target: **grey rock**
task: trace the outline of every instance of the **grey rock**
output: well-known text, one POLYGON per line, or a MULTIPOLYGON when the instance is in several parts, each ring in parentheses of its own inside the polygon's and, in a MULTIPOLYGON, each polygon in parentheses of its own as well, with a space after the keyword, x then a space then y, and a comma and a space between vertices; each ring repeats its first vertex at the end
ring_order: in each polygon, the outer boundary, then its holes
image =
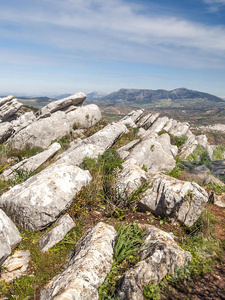
POLYGON ((10 102, 13 100, 14 96, 10 95, 9 96, 1 98, 0 99, 0 107, 5 104, 5 103, 10 102))
POLYGON ((118 175, 116 185, 119 197, 125 200, 129 198, 133 191, 137 190, 137 189, 141 184, 147 180, 146 173, 146 172, 136 165, 136 161, 133 159, 128 159, 122 164, 123 168, 123 169, 118 175))
POLYGON ((55 221, 71 204, 74 197, 80 190, 90 182, 92 178, 88 171, 84 171, 78 167, 66 164, 55 165, 51 165, 39 173, 33 176, 26 181, 13 187, 13 188, 2 195, 0 199, 0 206, 15 223, 24 229, 33 231, 37 231, 45 228, 55 221))
POLYGON ((132 158, 136 160, 136 162, 137 166, 141 167, 145 166, 148 170, 157 171, 170 171, 175 167, 176 163, 176 162, 171 152, 172 151, 167 152, 157 140, 157 135, 152 134, 152 135, 142 141, 133 148, 130 153, 127 159, 132 158))
POLYGON ((171 119, 170 119, 164 128, 164 130, 175 136, 179 137, 182 136, 187 135, 188 131, 189 131, 190 125, 187 123, 183 122, 179 122, 175 120, 171 119))
POLYGON ((7 119, 14 115, 19 109, 22 105, 22 103, 18 102, 17 99, 13 99, 10 101, 6 102, 1 106, 0 107, 0 122, 7 121, 7 119))
POLYGON ((170 234, 163 231, 153 226, 149 226, 146 233, 145 238, 144 244, 139 254, 142 260, 138 263, 132 268, 127 271, 121 278, 119 282, 119 291, 118 295, 120 300, 130 300, 143 299, 143 291, 145 286, 150 282, 154 285, 158 284, 166 275, 169 271, 173 275, 176 266, 181 267, 185 266, 192 258, 190 253, 185 251, 179 247, 170 234))
POLYGON ((58 139, 69 133, 72 129, 74 124, 75 123, 79 124, 81 128, 85 128, 89 127, 93 125, 101 119, 101 113, 99 109, 96 105, 93 104, 82 107, 78 107, 77 110, 71 112, 67 114, 62 111, 58 111, 54 113, 48 117, 37 120, 18 132, 18 133, 9 140, 14 148, 22 149, 25 145, 24 140, 28 146, 33 147, 38 146, 44 148, 49 146, 53 140, 58 139))
POLYGON ((17 119, 11 122, 11 123, 13 127, 14 133, 15 131, 14 135, 15 134, 21 130, 26 127, 30 124, 36 120, 36 118, 33 112, 31 111, 32 112, 27 112, 23 114, 17 119))
POLYGON ((4 123, 0 123, 0 143, 1 143, 7 140, 10 135, 11 135, 13 131, 13 127, 11 123, 9 122, 2 122, 4 123))
POLYGON ((216 131, 224 133, 225 131, 225 124, 216 124, 214 125, 205 126, 201 126, 197 129, 203 130, 201 131, 207 131, 205 132, 210 131, 216 131))
POLYGON ((157 133, 161 131, 167 123, 169 121, 168 117, 160 117, 162 118, 158 118, 150 127, 147 131, 146 130, 147 135, 154 133, 157 133))
POLYGON ((121 123, 117 122, 119 123, 113 123, 109 124, 105 127, 91 136, 85 140, 85 143, 93 144, 103 148, 106 149, 110 148, 116 141, 122 133, 126 133, 127 131, 127 129, 125 125, 121 123))
POLYGON ((28 250, 21 250, 17 251, 11 256, 7 258, 3 265, 4 270, 1 275, 0 280, 5 280, 7 283, 12 281, 16 278, 22 275, 26 275, 29 264, 30 258, 30 251, 28 250))
POLYGON ((13 166, 9 169, 5 170, 0 176, 1 179, 3 180, 16 179, 18 170, 22 170, 28 174, 35 171, 36 170, 45 162, 54 156, 61 148, 60 144, 58 143, 53 143, 48 149, 34 156, 27 159, 25 159, 13 166))
POLYGON ((159 116, 159 113, 154 114, 152 115, 151 113, 143 117, 138 121, 137 125, 138 127, 142 127, 143 129, 148 130, 152 124, 156 121, 159 116))
POLYGON ((132 120, 135 123, 137 123, 140 119, 142 116, 144 112, 144 109, 140 109, 138 110, 134 110, 129 113, 122 119, 119 121, 125 124, 126 124, 126 122, 124 123, 124 121, 128 119, 128 120, 132 120))
POLYGON ((88 300, 92 299, 94 300, 99 298, 97 289, 104 281, 107 274, 110 270, 113 260, 113 247, 116 236, 116 232, 114 228, 107 224, 100 222, 93 229, 89 229, 85 235, 80 239, 71 253, 68 262, 64 271, 53 278, 41 291, 41 300, 48 300, 52 299, 57 300, 75 299, 88 300))
POLYGON ((15 225, 7 215, 0 208, 0 246, 1 244, 0 251, 0 265, 3 263, 5 259, 9 256, 11 252, 11 248, 15 248, 20 242, 22 238, 21 237, 17 228, 15 225))
POLYGON ((43 117, 57 111, 58 110, 62 110, 62 109, 72 105, 80 105, 85 101, 86 97, 85 93, 79 92, 68 97, 52 102, 40 109, 40 110, 38 113, 38 115, 43 117))
POLYGON ((65 214, 59 219, 57 221, 54 226, 54 228, 49 231, 42 236, 39 241, 40 248, 42 252, 44 252, 48 251, 48 249, 52 247, 61 241, 72 228, 75 227, 75 224, 73 220, 69 215, 70 214, 65 214))
POLYGON ((53 164, 57 165, 55 164, 67 163, 71 165, 75 165, 79 166, 83 161, 85 157, 94 158, 94 159, 99 157, 98 156, 103 154, 105 150, 105 148, 95 145, 91 144, 79 143, 79 144, 75 146, 70 148, 66 151, 60 155, 59 160, 58 160, 53 164))
POLYGON ((178 147, 174 145, 173 146, 170 142, 170 136, 166 133, 164 134, 163 134, 157 137, 157 141, 161 144, 162 148, 168 153, 171 153, 173 157, 176 157, 178 152, 178 147))
POLYGON ((174 221, 178 221, 190 227, 195 223, 200 216, 204 208, 205 204, 208 200, 208 196, 207 192, 196 183, 194 182, 181 181, 166 175, 160 174, 156 174, 150 182, 151 186, 148 190, 143 193, 142 198, 138 204, 141 209, 145 211, 151 211, 158 215, 166 216, 167 217, 174 221))
POLYGON ((181 148, 180 151, 179 155, 178 155, 180 159, 186 159, 189 155, 193 153, 193 152, 196 148, 198 144, 197 139, 196 141, 195 134, 194 136, 190 130, 189 130, 187 134, 188 138, 187 140, 181 148))

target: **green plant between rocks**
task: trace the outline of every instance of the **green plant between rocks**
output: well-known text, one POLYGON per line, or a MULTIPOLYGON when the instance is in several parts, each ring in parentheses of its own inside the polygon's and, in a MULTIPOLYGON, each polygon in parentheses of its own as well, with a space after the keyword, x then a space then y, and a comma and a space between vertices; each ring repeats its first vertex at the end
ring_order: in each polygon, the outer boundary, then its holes
POLYGON ((143 242, 143 232, 136 223, 132 223, 128 225, 124 224, 119 226, 116 240, 114 250, 114 256, 113 263, 111 269, 106 278, 104 282, 98 289, 99 295, 99 299, 104 300, 118 299, 117 291, 116 286, 119 279, 128 267, 132 267, 134 265, 138 262, 138 258, 136 254, 140 248, 143 242))
POLYGON ((212 160, 214 161, 218 160, 222 160, 223 158, 223 152, 225 152, 225 145, 220 145, 216 147, 213 151, 212 160))

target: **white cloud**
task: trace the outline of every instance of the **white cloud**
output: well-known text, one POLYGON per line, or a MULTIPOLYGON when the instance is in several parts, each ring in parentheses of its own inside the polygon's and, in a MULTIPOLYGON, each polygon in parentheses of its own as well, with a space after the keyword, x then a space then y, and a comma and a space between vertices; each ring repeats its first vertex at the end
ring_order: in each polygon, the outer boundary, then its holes
MULTIPOLYGON (((195 67, 211 67, 215 65, 221 67, 224 61, 225 45, 225 26, 210 26, 171 16, 159 16, 143 14, 145 7, 140 5, 136 5, 120 0, 88 0, 84 1, 78 0, 66 0, 62 1, 56 0, 21 0, 22 4, 21 9, 12 5, 1 9, 0 16, 1 21, 17 27, 16 30, 6 26, 0 31, 1 37, 8 38, 35 44, 52 47, 59 51, 65 50, 67 55, 74 52, 87 57, 91 55, 94 59, 117 60, 131 60, 149 63, 173 64, 186 67, 191 65, 195 67)), ((225 0, 204 0, 212 4, 218 2, 225 4, 225 0)))

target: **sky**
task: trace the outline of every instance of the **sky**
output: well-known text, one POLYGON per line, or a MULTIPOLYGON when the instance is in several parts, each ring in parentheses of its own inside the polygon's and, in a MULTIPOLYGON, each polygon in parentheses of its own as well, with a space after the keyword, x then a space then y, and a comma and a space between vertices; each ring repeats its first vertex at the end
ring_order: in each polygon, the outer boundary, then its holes
POLYGON ((162 89, 171 90, 182 87, 213 94, 219 97, 225 97, 225 0, 159 0, 155 1, 147 0, 12 0, 0 0, 0 95, 12 94, 29 95, 45 95, 52 96, 67 93, 102 91, 109 93, 124 88, 147 89, 162 89))

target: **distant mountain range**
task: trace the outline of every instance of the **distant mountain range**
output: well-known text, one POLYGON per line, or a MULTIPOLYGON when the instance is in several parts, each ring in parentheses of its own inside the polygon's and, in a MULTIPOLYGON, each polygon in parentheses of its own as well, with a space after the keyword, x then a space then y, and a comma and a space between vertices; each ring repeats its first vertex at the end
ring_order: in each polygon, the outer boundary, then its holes
POLYGON ((152 104, 156 105, 164 102, 168 104, 186 104, 189 102, 202 102, 206 102, 223 103, 224 105, 224 100, 220 98, 210 94, 197 91, 191 90, 184 88, 180 88, 170 91, 165 90, 161 89, 157 90, 139 89, 125 89, 123 88, 116 92, 114 92, 100 99, 99 100, 108 104, 125 104, 129 105, 136 104, 141 105, 152 104))

